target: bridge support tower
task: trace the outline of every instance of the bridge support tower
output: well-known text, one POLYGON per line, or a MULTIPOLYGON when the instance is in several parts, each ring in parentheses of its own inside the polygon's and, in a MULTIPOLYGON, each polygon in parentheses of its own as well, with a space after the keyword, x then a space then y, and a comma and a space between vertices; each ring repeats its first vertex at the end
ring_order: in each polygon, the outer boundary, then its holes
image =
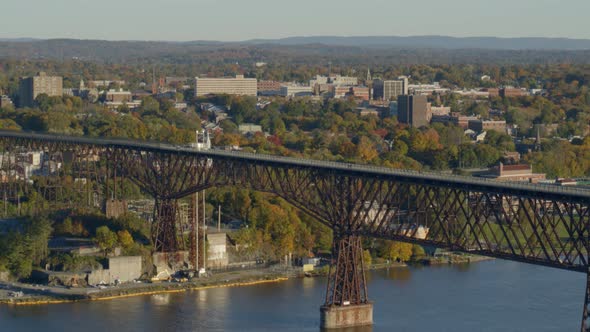
POLYGON ((324 305, 320 307, 321 319, 320 325, 322 329, 330 329, 350 327, 372 325, 373 321, 373 304, 368 301, 365 275, 364 270, 362 245, 360 236, 348 235, 338 235, 334 240, 332 251, 332 258, 326 294, 326 300, 324 305))
POLYGON ((590 268, 587 272, 587 276, 586 291, 584 305, 583 310, 583 314, 581 328, 581 332, 590 332, 590 268))

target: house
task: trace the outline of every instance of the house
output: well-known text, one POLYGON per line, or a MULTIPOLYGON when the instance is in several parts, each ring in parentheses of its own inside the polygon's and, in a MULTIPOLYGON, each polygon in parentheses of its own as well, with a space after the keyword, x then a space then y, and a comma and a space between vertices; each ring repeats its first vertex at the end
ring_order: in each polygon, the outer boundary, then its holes
POLYGON ((238 127, 239 132, 242 134, 253 134, 258 132, 262 132, 262 128, 261 125, 249 124, 240 124, 238 127))

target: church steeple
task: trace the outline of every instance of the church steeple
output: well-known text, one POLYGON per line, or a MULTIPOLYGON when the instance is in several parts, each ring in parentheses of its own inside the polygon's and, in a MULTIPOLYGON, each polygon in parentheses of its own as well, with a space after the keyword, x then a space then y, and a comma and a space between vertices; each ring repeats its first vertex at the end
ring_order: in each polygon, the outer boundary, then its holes
POLYGON ((371 81, 372 81, 371 73, 370 71, 370 67, 368 67, 367 72, 366 84, 367 84, 371 81))

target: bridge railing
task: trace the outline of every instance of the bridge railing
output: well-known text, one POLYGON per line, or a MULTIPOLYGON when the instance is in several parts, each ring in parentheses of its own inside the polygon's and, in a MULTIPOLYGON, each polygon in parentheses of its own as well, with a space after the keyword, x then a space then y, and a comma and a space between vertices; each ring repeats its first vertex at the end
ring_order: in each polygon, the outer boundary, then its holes
POLYGON ((579 198, 590 199, 590 189, 577 187, 571 188, 548 184, 541 184, 502 182, 491 179, 470 177, 451 174, 443 174, 434 172, 387 168, 383 167, 365 164, 355 164, 343 162, 314 160, 255 153, 250 153, 238 151, 202 150, 159 142, 150 142, 126 139, 112 138, 102 138, 82 137, 59 135, 0 130, 0 137, 17 138, 36 140, 44 140, 58 142, 65 142, 73 144, 91 144, 105 146, 113 146, 123 148, 150 149, 165 152, 178 152, 198 155, 226 157, 282 163, 290 165, 309 166, 327 169, 336 169, 345 171, 368 172, 391 176, 405 176, 423 180, 431 180, 451 184, 468 185, 479 185, 498 190, 506 189, 519 190, 525 190, 530 192, 541 191, 545 193, 575 196, 579 198))
MULTIPOLYGON (((368 171, 375 173, 386 175, 409 176, 416 178, 450 182, 467 185, 474 184, 484 185, 488 187, 494 187, 498 189, 507 188, 518 190, 541 191, 555 194, 580 195, 585 196, 590 200, 590 188, 578 187, 574 188, 542 183, 508 182, 504 182, 486 178, 480 178, 470 177, 452 174, 445 174, 428 171, 421 171, 401 169, 396 169, 366 164, 355 164, 343 162, 331 161, 325 161, 310 159, 302 159, 264 154, 260 154, 237 151, 227 152, 223 151, 223 156, 234 156, 253 160, 282 162, 294 165, 307 166, 312 166, 336 169, 346 171, 368 171)), ((218 154, 217 150, 214 154, 218 154)))

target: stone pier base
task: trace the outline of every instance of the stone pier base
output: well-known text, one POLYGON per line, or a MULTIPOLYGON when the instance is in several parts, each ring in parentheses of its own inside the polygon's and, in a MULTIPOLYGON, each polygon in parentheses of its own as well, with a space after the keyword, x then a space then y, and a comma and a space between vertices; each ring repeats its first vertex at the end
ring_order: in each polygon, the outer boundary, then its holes
POLYGON ((341 306, 323 306, 320 308, 321 318, 320 327, 323 329, 331 329, 351 327, 364 326, 373 325, 373 303, 368 303, 368 304, 341 306))

